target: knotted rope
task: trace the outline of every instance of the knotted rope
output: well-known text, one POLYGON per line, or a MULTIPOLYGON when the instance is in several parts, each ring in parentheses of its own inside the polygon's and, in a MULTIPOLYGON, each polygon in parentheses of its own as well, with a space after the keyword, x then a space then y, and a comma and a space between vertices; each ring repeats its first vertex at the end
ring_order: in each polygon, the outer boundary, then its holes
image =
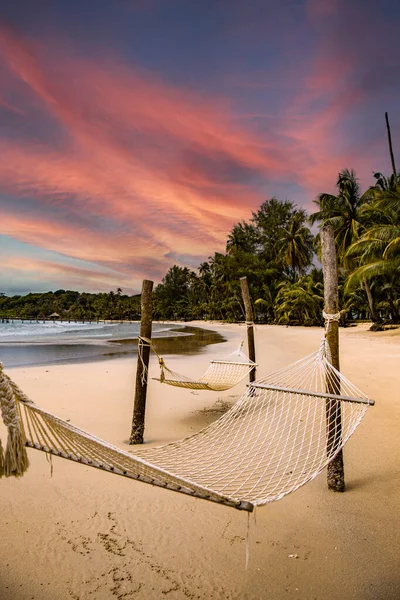
POLYGON ((138 341, 138 353, 139 359, 142 363, 143 370, 142 371, 142 386, 147 379, 148 369, 144 363, 143 356, 143 347, 146 346, 150 347, 150 349, 157 357, 159 362, 160 370, 160 381, 162 384, 165 380, 165 369, 169 371, 165 364, 163 357, 159 355, 155 349, 151 339, 145 337, 139 336, 138 341))
POLYGON ((138 339, 138 357, 142 365, 141 384, 144 385, 147 383, 148 367, 145 363, 143 356, 143 349, 145 346, 151 348, 151 341, 146 338, 139 336, 138 339))
POLYGON ((165 368, 166 368, 164 360, 162 357, 159 357, 160 375, 160 382, 163 383, 165 382, 165 368))
POLYGON ((331 322, 339 322, 340 319, 343 311, 340 311, 336 313, 330 314, 331 313, 326 313, 324 309, 323 312, 323 317, 327 326, 331 322))
POLYGON ((332 363, 332 357, 330 347, 327 339, 327 335, 330 323, 339 322, 342 314, 342 313, 346 311, 339 311, 336 313, 328 313, 323 310, 323 316, 325 324, 325 330, 323 339, 321 343, 321 349, 323 354, 330 363, 332 363))
POLYGON ((0 478, 4 475, 7 477, 12 476, 20 477, 26 471, 29 465, 25 444, 25 437, 21 427, 21 423, 16 401, 24 395, 15 384, 11 384, 10 379, 3 373, 3 365, 0 361, 0 407, 3 421, 8 430, 8 437, 5 452, 0 441, 0 478))

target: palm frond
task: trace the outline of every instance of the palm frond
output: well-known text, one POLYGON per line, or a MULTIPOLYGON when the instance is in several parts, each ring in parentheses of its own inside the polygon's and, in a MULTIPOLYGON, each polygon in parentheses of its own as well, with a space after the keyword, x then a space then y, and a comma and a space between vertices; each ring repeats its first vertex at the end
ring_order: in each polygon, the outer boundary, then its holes
POLYGON ((379 276, 388 276, 399 271, 400 265, 400 258, 396 261, 379 260, 360 267, 350 274, 348 278, 344 289, 345 293, 349 293, 359 286, 363 284, 364 281, 368 281, 379 276))

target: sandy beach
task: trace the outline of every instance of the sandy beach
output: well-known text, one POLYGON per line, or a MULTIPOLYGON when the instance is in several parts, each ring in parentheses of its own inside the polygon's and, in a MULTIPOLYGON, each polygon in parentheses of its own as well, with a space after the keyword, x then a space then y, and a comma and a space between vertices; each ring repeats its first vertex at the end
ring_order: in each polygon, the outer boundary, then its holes
MULTIPOLYGON (((400 329, 371 334, 364 325, 340 331, 341 371, 376 402, 344 449, 347 492, 340 494, 328 491, 324 473, 299 490, 280 501, 256 510, 250 517, 249 541, 250 565, 245 569, 248 514, 226 507, 146 485, 56 458, 50 463, 44 454, 29 449, 30 469, 20 480, 4 479, 0 481, 1 531, 0 558, 0 600, 123 600, 197 599, 212 600, 397 600, 400 596, 400 458, 400 329)), ((122 448, 130 435, 136 362, 129 357, 116 360, 79 364, 16 368, 6 371, 37 404, 122 448)), ((145 435, 146 443, 162 444, 193 433, 211 422, 245 390, 246 381, 226 392, 193 391, 168 387, 150 378, 145 435)), ((256 325, 257 377, 261 377, 317 349, 323 332, 317 328, 291 328, 256 325)), ((197 377, 203 373, 210 358, 233 351, 246 336, 245 326, 208 323, 207 327, 226 335, 228 342, 208 346, 198 355, 168 357, 167 365, 174 370, 197 377)), ((157 377, 159 371, 155 357, 151 358, 150 377, 157 377)), ((5 442, 4 426, 0 427, 0 436, 5 442)))

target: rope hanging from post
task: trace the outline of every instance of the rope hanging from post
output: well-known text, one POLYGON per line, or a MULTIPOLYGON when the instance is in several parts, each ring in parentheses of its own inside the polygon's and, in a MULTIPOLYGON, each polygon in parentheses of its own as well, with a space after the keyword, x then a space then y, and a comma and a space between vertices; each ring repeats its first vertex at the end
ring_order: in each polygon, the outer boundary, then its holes
POLYGON ((339 322, 343 311, 338 312, 330 314, 323 310, 323 315, 325 326, 325 330, 324 337, 322 341, 324 348, 324 353, 328 361, 332 364, 332 356, 330 346, 328 342, 327 336, 329 328, 330 323, 339 322))
POLYGON ((142 368, 141 379, 142 387, 146 382, 147 384, 148 376, 148 367, 145 363, 144 359, 143 358, 143 350, 144 346, 152 348, 152 346, 151 341, 146 338, 139 336, 138 339, 138 358, 141 362, 142 364, 142 368))
MULTIPOLYGON (((159 362, 160 370, 160 381, 162 384, 165 380, 165 374, 164 370, 166 369, 168 370, 166 366, 163 358, 157 352, 153 344, 152 340, 141 336, 139 336, 138 340, 138 348, 139 358, 142 362, 143 366, 143 373, 147 372, 146 373, 146 378, 148 373, 148 369, 143 361, 142 351, 144 346, 149 347, 152 352, 157 356, 159 362)), ((142 378, 142 384, 143 382, 143 376, 142 378)))
POLYGON ((336 312, 338 313, 330 314, 324 311, 323 309, 323 316, 326 324, 328 324, 331 322, 339 322, 342 314, 342 311, 336 312))

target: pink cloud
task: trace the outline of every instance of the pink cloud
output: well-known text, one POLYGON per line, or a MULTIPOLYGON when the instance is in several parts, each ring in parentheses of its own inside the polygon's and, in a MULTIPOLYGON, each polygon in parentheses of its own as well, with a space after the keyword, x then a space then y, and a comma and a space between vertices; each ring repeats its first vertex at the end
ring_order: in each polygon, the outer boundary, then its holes
POLYGON ((248 177, 270 170, 276 172, 281 164, 271 146, 233 125, 227 106, 221 101, 212 103, 183 90, 178 90, 149 76, 137 73, 110 62, 100 65, 82 59, 78 61, 60 56, 55 51, 41 61, 34 56, 40 54, 40 48, 3 30, 1 37, 2 47, 12 72, 23 81, 65 129, 68 134, 69 144, 59 151, 23 141, 2 143, 6 158, 0 167, 0 176, 4 190, 26 195, 39 194, 45 203, 68 203, 72 219, 76 204, 69 204, 68 196, 75 195, 83 199, 80 208, 98 216, 136 223, 135 231, 140 230, 150 238, 154 236, 186 253, 192 249, 197 255, 208 246, 211 251, 224 240, 233 222, 243 217, 243 212, 259 203, 251 183, 228 183, 225 170, 247 169, 248 177), (188 153, 194 157, 189 165, 185 157, 188 153))
POLYGON ((112 274, 93 269, 81 268, 65 264, 32 259, 28 257, 16 257, 6 257, 2 262, 2 278, 9 276, 13 280, 16 276, 20 280, 26 280, 35 286, 39 281, 41 286, 47 283, 54 285, 54 281, 61 287, 65 286, 65 281, 68 281, 69 286, 74 285, 82 289, 96 291, 102 291, 123 285, 126 292, 135 292, 134 286, 127 275, 121 274, 112 274))
MULTIPOLYGON (((359 55, 338 44, 330 27, 318 38, 315 57, 310 64, 299 66, 308 75, 297 84, 297 93, 292 98, 286 72, 278 76, 289 97, 277 116, 265 111, 269 126, 261 134, 247 127, 249 113, 237 114, 228 100, 172 85, 149 73, 123 64, 115 58, 103 55, 95 59, 74 55, 73 50, 60 42, 46 43, 26 39, 10 29, 0 29, 0 53, 6 75, 2 80, 0 106, 14 111, 21 124, 19 139, 0 138, 0 190, 27 202, 34 197, 38 214, 20 212, 17 198, 5 212, 0 231, 15 238, 73 257, 108 265, 133 279, 149 276, 147 269, 159 279, 171 265, 169 255, 205 256, 224 248, 227 233, 235 222, 249 217, 265 198, 274 194, 274 184, 296 184, 302 187, 302 200, 334 185, 337 172, 346 166, 352 167, 353 154, 338 133, 338 128, 349 114, 358 110, 367 97, 364 90, 350 83, 359 63, 359 55), (24 127, 33 118, 28 109, 33 106, 53 122, 48 140, 23 137, 24 127), (7 89, 17 100, 10 105, 7 89), (62 132, 55 142, 50 138, 57 131, 62 132), (54 208, 63 208, 63 218, 54 208), (88 217, 82 226, 82 214, 88 217)), ((326 0, 320 3, 309 0, 307 10, 314 23, 330 19, 337 9, 337 0, 326 0)), ((360 158, 359 163, 366 170, 367 162, 360 158)))
MULTIPOLYGON (((1 35, 2 45, 12 70, 21 79, 36 93, 53 113, 65 126, 75 140, 92 145, 100 140, 114 146, 114 151, 126 158, 126 149, 121 145, 117 148, 114 132, 115 126, 125 129, 131 128, 144 133, 153 133, 163 142, 163 134, 187 145, 192 144, 222 152, 252 168, 279 168, 280 163, 273 155, 266 141, 252 137, 245 131, 232 126, 229 106, 225 101, 201 97, 183 89, 176 89, 146 72, 135 71, 103 57, 97 63, 81 57, 77 60, 63 55, 57 56, 57 51, 52 48, 51 58, 40 63, 34 54, 40 55, 41 48, 31 42, 27 43, 4 29, 1 35), (269 149, 271 154, 262 154, 269 149)), ((135 157, 130 154, 130 158, 135 164, 135 157)), ((147 150, 151 157, 155 143, 153 149, 147 150)))
POLYGON ((103 265, 114 271, 114 277, 126 275, 135 280, 142 276, 146 276, 146 269, 150 268, 151 274, 159 278, 164 274, 169 265, 167 254, 169 247, 155 240, 144 243, 126 234, 119 234, 108 244, 104 244, 104 235, 100 232, 93 231, 87 228, 77 228, 65 223, 58 223, 44 217, 35 216, 28 219, 21 219, 17 215, 2 213, 2 232, 14 238, 36 246, 41 246, 63 255, 103 265), (148 259, 149 254, 153 256, 150 265, 148 259))

